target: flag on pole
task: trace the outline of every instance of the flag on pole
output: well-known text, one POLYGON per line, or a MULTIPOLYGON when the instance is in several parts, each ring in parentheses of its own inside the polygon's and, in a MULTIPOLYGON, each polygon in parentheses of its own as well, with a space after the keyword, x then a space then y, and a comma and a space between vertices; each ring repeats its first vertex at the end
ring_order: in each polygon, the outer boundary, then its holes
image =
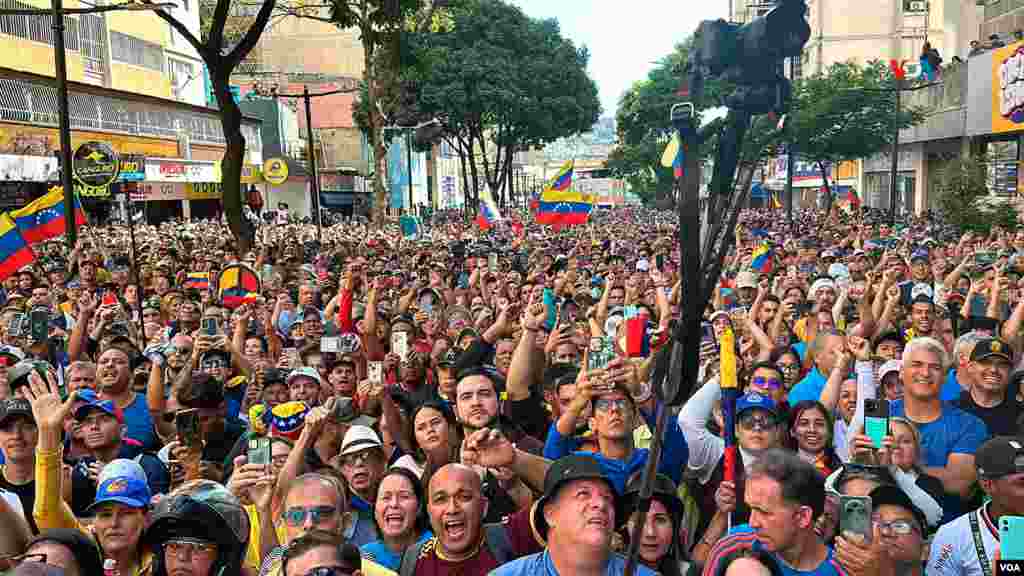
POLYGON ((485 189, 480 191, 479 206, 479 212, 476 221, 477 225, 483 230, 488 230, 497 224, 502 218, 499 210, 489 191, 485 189))
POLYGON ((6 279, 16 273, 23 267, 31 263, 35 258, 34 253, 20 234, 16 225, 8 213, 0 214, 0 280, 6 279))
POLYGON ((750 267, 759 273, 766 274, 772 272, 773 264, 772 251, 767 243, 763 243, 753 250, 750 267))
MULTIPOLYGON (((9 213, 25 242, 30 245, 60 236, 65 233, 65 222, 66 214, 63 187, 55 186, 46 194, 20 209, 9 213)), ((76 227, 86 223, 85 215, 77 196, 74 196, 73 215, 76 227)))

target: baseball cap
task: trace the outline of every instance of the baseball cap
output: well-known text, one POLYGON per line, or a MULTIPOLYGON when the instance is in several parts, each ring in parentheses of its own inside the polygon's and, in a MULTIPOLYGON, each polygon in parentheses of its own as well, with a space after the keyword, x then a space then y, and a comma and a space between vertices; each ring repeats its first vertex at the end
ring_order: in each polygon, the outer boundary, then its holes
POLYGON ((600 480, 607 483, 615 497, 615 518, 616 524, 624 523, 624 502, 615 485, 610 482, 606 474, 597 460, 590 456, 578 454, 572 454, 556 460, 552 463, 545 476, 544 487, 544 494, 537 502, 531 512, 534 527, 542 538, 547 539, 548 526, 544 517, 544 508, 557 494, 564 485, 575 480, 600 480))
POLYGON ((771 398, 753 392, 744 395, 737 399, 736 406, 736 415, 738 416, 747 410, 756 409, 762 409, 776 416, 778 415, 775 403, 771 398))
POLYGON ((290 386, 291 383, 295 378, 304 376, 313 379, 318 384, 322 384, 321 376, 315 368, 306 366, 293 370, 288 376, 285 383, 290 386))
POLYGON ((456 365, 460 352, 457 347, 450 347, 437 362, 437 367, 453 367, 456 365))
POLYGON ((383 449, 383 445, 378 435, 372 429, 367 426, 361 425, 353 425, 347 431, 342 443, 340 455, 344 456, 365 450, 374 448, 383 449))
POLYGON ((6 363, 1 364, 5 366, 12 366, 20 361, 24 360, 25 356, 23 351, 16 347, 7 345, 0 346, 0 358, 6 359, 6 363))
POLYGON ((27 550, 37 543, 56 543, 69 549, 81 568, 81 574, 102 574, 102 559, 100 551, 96 543, 81 530, 66 528, 51 528, 43 531, 32 539, 26 548, 27 550))
POLYGON ((9 418, 20 416, 27 417, 31 422, 35 422, 33 413, 29 401, 23 398, 13 397, 0 402, 0 425, 9 418))
POLYGON ((849 278, 850 274, 849 269, 843 264, 838 262, 830 265, 828 269, 828 275, 832 278, 837 280, 841 278, 849 278))
POLYGON ((85 419, 91 412, 97 410, 114 417, 119 423, 123 423, 123 413, 112 400, 101 400, 97 399, 87 399, 85 404, 77 408, 74 414, 75 419, 80 421, 85 419))
POLYGON ((912 513, 917 521, 923 533, 927 534, 928 523, 925 515, 913 502, 902 489, 897 486, 884 484, 873 489, 869 495, 874 510, 883 505, 891 505, 906 509, 912 513))
POLYGON ((310 409, 304 402, 298 401, 289 401, 277 405, 271 411, 270 419, 272 436, 283 437, 292 440, 296 440, 301 432, 306 415, 310 409))
POLYGON ((997 436, 988 440, 979 447, 975 454, 976 464, 978 475, 991 479, 1018 473, 1024 473, 1024 437, 997 436))
POLYGON ((95 498, 87 510, 93 510, 99 505, 109 502, 117 502, 133 508, 144 508, 148 506, 151 496, 147 478, 144 471, 140 465, 132 460, 122 459, 116 459, 104 467, 97 481, 98 485, 95 498), (107 468, 111 466, 115 466, 109 472, 107 468))
POLYGON ((878 372, 878 377, 879 381, 883 380, 887 375, 894 372, 898 374, 901 370, 902 364, 901 360, 897 359, 889 360, 882 364, 878 372))
POLYGON ((818 291, 826 288, 835 291, 835 284, 831 279, 825 278, 820 278, 813 283, 808 293, 808 299, 812 300, 816 300, 818 291))
POLYGON ((999 357, 1004 359, 1009 362, 1012 362, 1012 350, 1009 345, 999 339, 991 338, 981 340, 976 344, 971 353, 970 361, 979 361, 991 357, 999 357))
POLYGON ((910 301, 913 303, 933 303, 934 293, 932 288, 930 285, 923 283, 917 283, 912 287, 910 295, 910 301))
POLYGON ((649 270, 650 266, 649 260, 645 258, 640 258, 636 263, 635 267, 637 271, 645 272, 649 270))
POLYGON ((912 263, 919 260, 922 260, 926 262, 929 260, 929 256, 927 252, 923 250, 919 250, 912 253, 910 257, 910 262, 912 263))
POLYGON ((737 274, 735 284, 736 288, 757 288, 758 284, 757 275, 751 271, 742 271, 737 274))

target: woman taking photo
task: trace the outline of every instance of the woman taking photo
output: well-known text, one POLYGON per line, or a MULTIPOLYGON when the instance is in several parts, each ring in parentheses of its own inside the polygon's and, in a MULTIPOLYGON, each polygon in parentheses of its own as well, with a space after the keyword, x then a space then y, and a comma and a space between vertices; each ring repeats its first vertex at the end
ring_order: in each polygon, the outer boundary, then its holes
POLYGON ((381 538, 364 545, 361 549, 362 554, 367 558, 395 571, 399 570, 403 553, 410 546, 419 545, 432 537, 426 512, 424 490, 416 474, 407 468, 392 467, 379 483, 374 506, 374 518, 381 538))

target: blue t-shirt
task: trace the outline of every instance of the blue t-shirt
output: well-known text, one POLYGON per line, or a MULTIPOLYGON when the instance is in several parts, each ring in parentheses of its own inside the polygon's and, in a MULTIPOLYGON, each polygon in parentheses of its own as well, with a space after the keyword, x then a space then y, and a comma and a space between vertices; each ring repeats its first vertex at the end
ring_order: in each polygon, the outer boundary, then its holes
MULTIPOLYGON (((507 563, 491 571, 488 576, 559 576, 559 572, 553 563, 546 548, 545 551, 520 558, 507 563)), ((618 576, 624 574, 626 559, 621 555, 612 553, 604 572, 605 576, 618 576)), ((633 573, 637 576, 657 576, 657 573, 642 565, 638 565, 633 573)))
MULTIPOLYGON (((955 453, 973 455, 989 436, 988 428, 981 419, 963 410, 948 402, 942 402, 942 416, 933 422, 924 423, 914 422, 921 436, 921 459, 926 467, 946 467, 949 455, 955 453)), ((953 520, 965 512, 964 504, 957 495, 945 494, 940 503, 943 508, 943 523, 953 520)), ((905 417, 904 401, 900 399, 890 403, 890 415, 894 417, 905 417)))
MULTIPOLYGON (((390 550, 382 540, 376 540, 364 545, 360 549, 363 557, 373 561, 395 572, 399 571, 401 562, 401 555, 390 550)), ((413 546, 420 546, 434 536, 431 531, 427 529, 420 537, 413 546)))
POLYGON ((144 451, 155 451, 159 448, 155 434, 154 425, 144 395, 136 394, 133 402, 124 408, 123 413, 126 429, 126 437, 133 439, 140 443, 144 451))
POLYGON ((805 377, 794 385, 788 396, 788 402, 790 406, 794 406, 799 402, 805 400, 811 400, 818 401, 825 386, 827 379, 820 374, 815 365, 805 377))
POLYGON ((958 381, 955 368, 951 368, 943 385, 940 392, 940 400, 947 402, 958 400, 963 390, 958 381))
MULTIPOLYGON (((731 552, 740 549, 751 549, 758 550, 762 549, 761 543, 757 540, 756 533, 749 525, 743 524, 731 529, 726 536, 715 545, 709 557, 709 562, 716 562, 731 552)), ((797 570, 789 566, 775 554, 771 554, 780 568, 783 575, 788 576, 848 576, 849 572, 844 569, 833 557, 833 551, 832 547, 827 547, 827 555, 824 561, 812 570, 805 571, 797 570)), ((717 571, 719 566, 715 565, 713 569, 717 571)))

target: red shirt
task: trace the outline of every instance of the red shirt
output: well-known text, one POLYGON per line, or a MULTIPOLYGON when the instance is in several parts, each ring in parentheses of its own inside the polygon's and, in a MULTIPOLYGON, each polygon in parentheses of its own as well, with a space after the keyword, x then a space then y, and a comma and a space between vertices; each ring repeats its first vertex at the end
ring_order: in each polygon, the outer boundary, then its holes
MULTIPOLYGON (((482 537, 477 553, 468 559, 461 561, 450 561, 441 557, 436 549, 437 541, 436 535, 424 545, 417 562, 415 572, 416 576, 485 576, 499 566, 497 559, 492 555, 482 537)), ((542 551, 544 546, 532 527, 531 518, 532 506, 517 512, 503 521, 512 549, 512 559, 542 551)))

